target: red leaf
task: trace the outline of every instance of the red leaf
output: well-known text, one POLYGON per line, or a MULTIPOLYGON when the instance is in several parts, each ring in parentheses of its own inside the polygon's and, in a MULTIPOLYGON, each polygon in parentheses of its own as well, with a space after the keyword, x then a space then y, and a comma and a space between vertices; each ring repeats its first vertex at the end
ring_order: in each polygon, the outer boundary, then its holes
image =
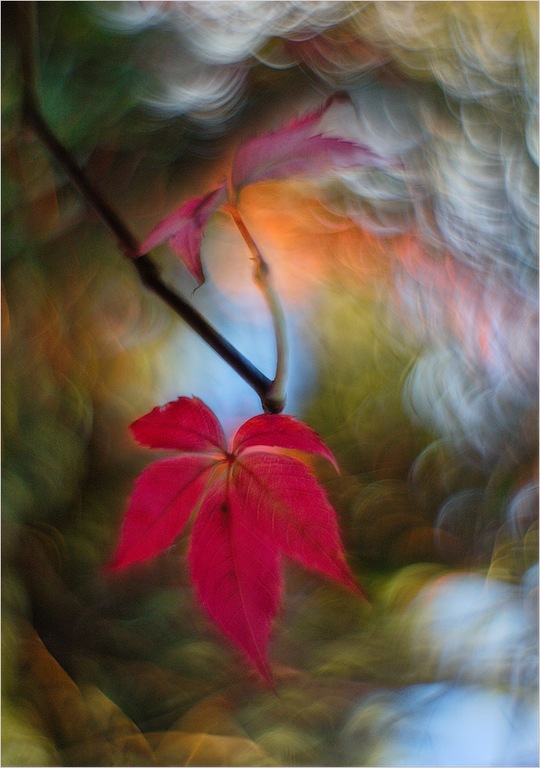
POLYGON ((232 176, 232 184, 237 188, 264 181, 278 180, 294 175, 309 175, 313 176, 326 173, 334 168, 355 167, 385 167, 392 162, 364 146, 335 137, 324 136, 316 132, 317 126, 328 107, 329 101, 322 109, 295 120, 279 130, 254 138, 239 148, 233 161, 232 176))
MULTIPOLYGON (((340 168, 380 168, 395 164, 395 159, 384 158, 365 146, 333 136, 321 135, 319 122, 334 99, 329 99, 321 109, 294 120, 279 130, 253 138, 238 149, 232 163, 231 174, 232 186, 237 190, 254 183, 284 179, 292 175, 315 176, 340 168)), ((227 184, 223 181, 218 188, 203 196, 190 199, 160 222, 150 233, 139 248, 138 255, 142 256, 158 245, 166 241, 174 252, 178 254, 199 285, 204 282, 200 251, 204 228, 212 214, 227 201, 227 184)))
POLYGON ((247 448, 266 446, 296 450, 319 455, 326 459, 339 471, 337 463, 330 450, 312 429, 288 415, 282 414, 263 414, 250 419, 239 428, 232 441, 232 451, 240 456, 247 448))
POLYGON ((242 455, 233 474, 234 486, 239 498, 239 504, 250 511, 255 524, 283 550, 285 554, 310 569, 318 571, 362 595, 345 560, 334 510, 330 504, 325 493, 310 470, 298 461, 289 457, 257 452, 242 455))
POLYGON ((245 511, 227 491, 225 482, 221 477, 219 482, 204 500, 193 528, 189 558, 192 577, 199 600, 213 620, 228 637, 240 646, 268 682, 273 682, 266 655, 272 620, 278 610, 281 588, 278 548, 252 525, 245 511))
POLYGON ((226 443, 222 428, 214 413, 198 398, 179 397, 176 401, 155 408, 148 414, 140 418, 131 425, 131 429, 138 442, 146 446, 159 449, 170 449, 201 452, 226 451, 226 443))
POLYGON ((183 456, 158 461, 146 468, 136 482, 129 507, 125 515, 119 545, 109 569, 116 569, 151 558, 171 545, 180 534, 198 503, 209 481, 209 469, 217 463, 205 455, 183 456))
POLYGON ((334 510, 312 472, 296 457, 282 455, 289 450, 318 454, 335 464, 332 453, 313 430, 289 416, 266 414, 252 418, 239 428, 227 452, 221 427, 212 411, 199 399, 183 397, 146 415, 132 425, 133 434, 142 444, 157 448, 175 448, 185 453, 181 456, 159 461, 144 470, 136 483, 125 518, 118 550, 109 568, 115 569, 152 557, 171 544, 184 528, 192 512, 197 512, 192 534, 189 557, 192 578, 199 600, 221 631, 240 647, 268 682, 272 680, 266 653, 272 622, 279 606, 280 590, 279 558, 281 551, 303 565, 335 580, 362 595, 345 560, 334 510))
POLYGON ((139 248, 139 255, 144 255, 161 243, 167 241, 172 250, 180 256, 187 268, 200 285, 204 280, 200 254, 201 244, 204 229, 210 217, 223 203, 226 197, 225 184, 221 184, 218 188, 204 196, 190 199, 159 223, 150 233, 139 248))

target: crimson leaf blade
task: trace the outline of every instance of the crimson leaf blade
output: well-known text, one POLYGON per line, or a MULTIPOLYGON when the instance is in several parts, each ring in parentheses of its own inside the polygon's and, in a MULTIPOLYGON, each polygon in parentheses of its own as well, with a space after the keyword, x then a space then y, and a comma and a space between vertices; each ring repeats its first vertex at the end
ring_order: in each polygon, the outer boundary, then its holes
POLYGON ((257 447, 264 450, 264 446, 296 450, 319 455, 327 460, 339 471, 337 463, 332 453, 319 436, 308 426, 288 415, 282 414, 263 414, 254 417, 245 422, 237 431, 232 442, 232 449, 234 453, 240 455, 249 448, 257 447))
POLYGON ((280 567, 281 552, 305 566, 335 580, 358 594, 362 594, 345 560, 335 512, 312 472, 299 458, 286 455, 287 451, 301 451, 319 455, 335 464, 334 458, 319 436, 307 426, 286 415, 264 414, 249 420, 239 428, 227 452, 222 428, 214 413, 199 399, 183 397, 156 409, 132 424, 133 434, 142 444, 157 448, 175 448, 182 452, 179 457, 160 460, 146 468, 137 480, 124 521, 119 546, 108 570, 114 570, 151 558, 171 545, 184 528, 192 513, 196 513, 189 553, 190 570, 198 599, 222 633, 238 646, 271 686, 272 679, 267 657, 267 648, 273 621, 279 607, 281 590, 280 567))
POLYGON ((161 460, 152 464, 143 471, 136 482, 124 520, 118 547, 108 570, 113 570, 138 562, 148 560, 170 546, 182 531, 204 493, 209 481, 209 470, 217 463, 212 458, 202 456, 183 456, 161 460))
POLYGON ((235 497, 228 494, 225 482, 220 480, 204 500, 193 528, 189 557, 191 575, 199 600, 209 615, 225 635, 240 647, 267 681, 273 683, 266 650, 273 620, 279 606, 281 587, 279 552, 270 539, 256 530, 246 518, 245 511, 237 505, 235 497))
POLYGON ((233 481, 239 501, 245 509, 250 511, 255 525, 281 548, 286 555, 309 569, 317 571, 335 580, 358 594, 362 594, 345 559, 335 514, 324 491, 308 468, 294 458, 266 453, 261 451, 242 455, 233 474, 233 481))
POLYGON ((153 448, 186 451, 206 452, 226 451, 226 440, 221 426, 214 413, 198 398, 181 397, 176 400, 165 405, 156 407, 149 413, 134 422, 131 426, 131 431, 140 444, 153 448))

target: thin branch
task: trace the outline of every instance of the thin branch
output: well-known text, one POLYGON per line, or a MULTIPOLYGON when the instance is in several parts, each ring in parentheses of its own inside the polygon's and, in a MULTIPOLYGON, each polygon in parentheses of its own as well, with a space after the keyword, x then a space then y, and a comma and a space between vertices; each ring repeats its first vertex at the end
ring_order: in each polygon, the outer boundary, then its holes
POLYGON ((245 223, 238 207, 234 202, 230 202, 226 209, 231 215, 238 229, 251 252, 254 264, 254 279, 265 299, 272 318, 276 345, 276 371, 270 392, 271 396, 279 401, 284 401, 285 397, 288 362, 288 350, 285 315, 283 311, 279 297, 274 287, 269 267, 245 223))
POLYGON ((248 383, 260 397, 264 410, 273 413, 280 413, 283 409, 284 403, 277 400, 272 393, 272 381, 263 374, 230 343, 215 330, 198 311, 181 296, 172 290, 161 280, 156 266, 147 255, 132 261, 137 270, 144 285, 151 290, 170 306, 206 342, 248 383))
POLYGON ((47 123, 41 112, 37 90, 37 73, 35 49, 35 10, 33 2, 18 2, 17 26, 21 53, 21 66, 23 77, 23 111, 24 119, 50 153, 57 161, 66 175, 92 209, 98 213, 104 223, 116 237, 120 248, 136 269, 144 285, 162 299, 248 383, 261 399, 264 410, 273 413, 280 413, 284 407, 284 397, 276 396, 274 382, 264 375, 229 342, 184 298, 164 283, 154 262, 147 256, 136 258, 138 254, 138 242, 127 226, 98 190, 89 180, 70 152, 58 139, 47 123))
POLYGON ((90 182, 82 169, 77 163, 71 154, 57 138, 50 128, 33 99, 27 99, 24 105, 24 117, 26 122, 62 168, 66 175, 92 209, 97 212, 104 223, 114 234, 123 253, 131 259, 136 259, 138 244, 136 239, 118 215, 101 194, 90 182))

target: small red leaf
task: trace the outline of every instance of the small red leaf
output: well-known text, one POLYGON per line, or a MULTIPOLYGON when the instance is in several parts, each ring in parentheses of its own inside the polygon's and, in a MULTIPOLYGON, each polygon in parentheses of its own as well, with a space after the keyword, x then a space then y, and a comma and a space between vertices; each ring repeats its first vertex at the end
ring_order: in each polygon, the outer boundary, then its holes
POLYGON ((222 428, 214 413, 198 398, 181 397, 166 405, 157 407, 131 425, 131 430, 137 441, 143 445, 158 449, 204 452, 221 451, 226 451, 226 443, 222 428))
MULTIPOLYGON (((321 109, 294 120, 277 131, 253 138, 239 148, 233 159, 230 178, 233 187, 237 192, 243 187, 260 182, 286 179, 292 175, 316 176, 341 168, 382 168, 396 163, 395 159, 380 156, 368 147, 336 136, 323 135, 319 124, 326 111, 337 98, 331 98, 321 109)), ((228 193, 227 182, 222 182, 217 188, 203 196, 190 199, 162 220, 149 234, 139 248, 137 255, 141 256, 166 240, 174 252, 178 254, 199 285, 205 281, 201 260, 201 246, 204 229, 211 215, 227 201, 228 193)))
POLYGON ((288 415, 282 414, 263 414, 250 419, 239 428, 232 441, 232 452, 240 456, 247 448, 269 446, 301 451, 319 455, 326 459, 339 471, 337 463, 330 450, 312 429, 288 415))
POLYGON ((204 196, 190 199, 158 224, 150 233, 139 248, 139 255, 144 255, 161 243, 167 241, 172 250, 180 256, 187 268, 200 285, 204 280, 200 254, 201 244, 204 229, 211 215, 222 205, 226 198, 225 183, 204 196))
POLYGON ((189 558, 192 578, 199 599, 209 615, 225 634, 243 650, 266 680, 272 685, 272 678, 266 655, 266 650, 273 620, 279 605, 281 586, 278 549, 266 536, 258 531, 242 508, 237 506, 235 498, 228 495, 223 476, 204 500, 193 528, 189 558))
POLYGON ((355 167, 384 167, 392 163, 365 146, 334 137, 321 135, 317 130, 318 124, 330 104, 330 100, 322 109, 295 120, 278 130, 252 139, 239 148, 234 159, 231 178, 233 185, 237 188, 264 181, 272 181, 287 178, 292 175, 316 175, 326 173, 334 168, 355 167))
POLYGON ((182 531, 209 482, 209 469, 217 463, 210 458, 203 455, 197 456, 182 456, 158 461, 146 468, 136 481, 129 507, 125 514, 119 545, 114 558, 108 567, 109 571, 151 558, 170 546, 182 531))
POLYGON ((345 560, 334 510, 328 500, 325 493, 310 470, 298 461, 290 457, 256 452, 241 455, 233 474, 234 486, 241 505, 252 514, 256 526, 278 545, 286 555, 310 569, 318 571, 341 583, 352 591, 362 594, 345 560))

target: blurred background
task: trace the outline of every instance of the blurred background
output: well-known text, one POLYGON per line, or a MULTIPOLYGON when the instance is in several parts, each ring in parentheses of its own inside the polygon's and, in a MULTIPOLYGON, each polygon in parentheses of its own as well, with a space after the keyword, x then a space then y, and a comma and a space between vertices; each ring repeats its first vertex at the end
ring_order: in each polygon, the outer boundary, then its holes
MULTIPOLYGON (((14 766, 321 765, 537 766, 538 673, 537 400, 538 5, 534 2, 218 2, 36 2, 39 87, 44 115, 54 131, 139 239, 184 200, 211 190, 226 174, 235 145, 250 136, 276 128, 342 91, 350 98, 329 110, 325 127, 395 160, 386 170, 342 170, 329 176, 256 185, 242 191, 241 209, 275 276, 286 312, 292 352, 287 410, 317 430, 337 456, 342 475, 319 474, 337 511, 349 562, 370 597, 369 604, 290 563, 285 566, 286 587, 270 650, 278 694, 268 690, 213 628, 193 600, 185 559, 187 535, 157 559, 110 577, 101 569, 113 553, 134 478, 157 455, 134 444, 128 425, 156 405, 183 395, 197 395, 215 410, 228 432, 261 410, 256 395, 143 285, 103 224, 77 193, 20 116, 22 81, 15 2, 2 2, 2 514, 3 764, 14 766)), ((270 377, 275 363, 272 330, 242 243, 225 213, 216 213, 202 242, 207 281, 199 290, 177 257, 163 245, 153 253, 165 277, 270 377)))

